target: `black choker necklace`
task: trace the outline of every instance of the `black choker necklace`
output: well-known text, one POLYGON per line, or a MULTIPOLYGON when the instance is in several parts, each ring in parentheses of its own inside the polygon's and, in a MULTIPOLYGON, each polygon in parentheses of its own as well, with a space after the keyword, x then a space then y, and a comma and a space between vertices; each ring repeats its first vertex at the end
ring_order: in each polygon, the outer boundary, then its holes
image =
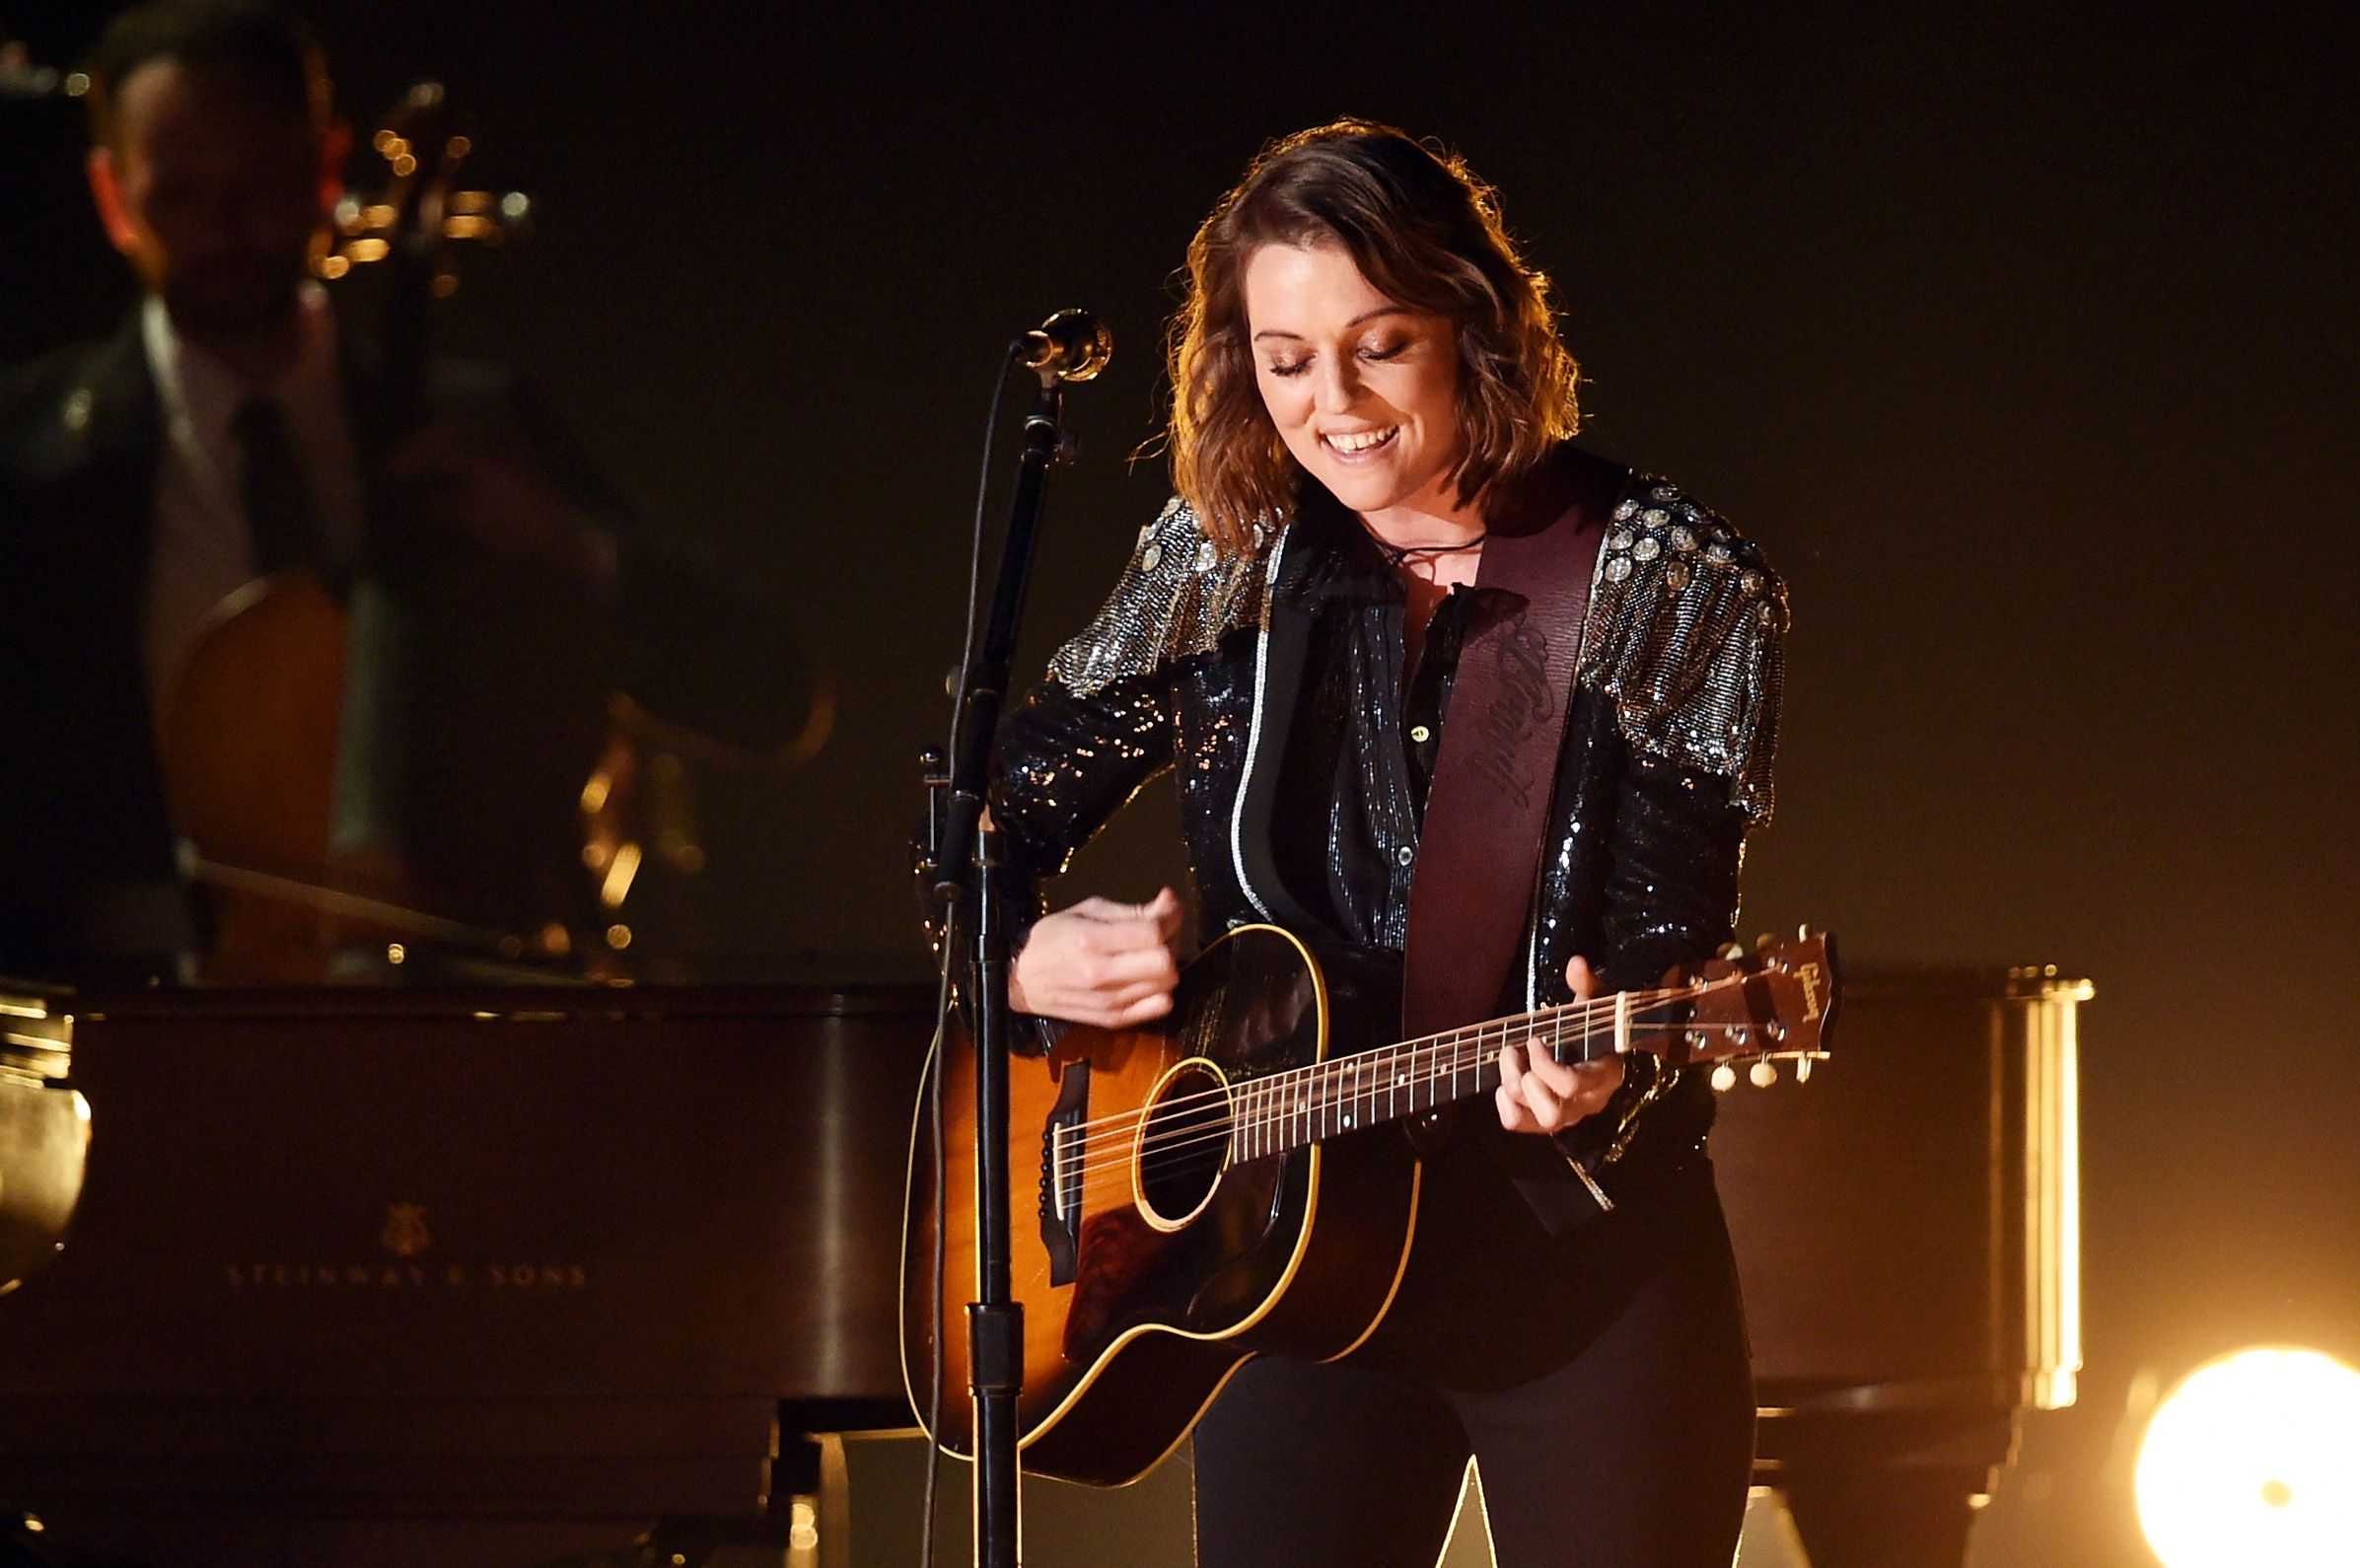
POLYGON ((1385 559, 1389 568, 1397 569, 1415 557, 1428 558, 1479 548, 1488 535, 1480 534, 1460 543, 1404 546, 1395 546, 1386 541, 1371 532, 1369 536, 1385 559))

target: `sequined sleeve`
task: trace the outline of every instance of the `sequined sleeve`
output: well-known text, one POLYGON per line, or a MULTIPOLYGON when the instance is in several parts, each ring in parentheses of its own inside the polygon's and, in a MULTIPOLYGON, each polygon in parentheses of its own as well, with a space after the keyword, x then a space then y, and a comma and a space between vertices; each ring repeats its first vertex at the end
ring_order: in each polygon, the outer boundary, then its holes
POLYGON ((1145 783, 1172 764, 1174 747, 1170 669, 1175 660, 1207 650, 1230 628, 1260 613, 1260 571, 1256 558, 1226 558, 1203 534, 1192 513, 1176 497, 1140 533, 1130 558, 1108 598, 1084 631, 1061 648, 1049 664, 1046 679, 1027 695, 1002 725, 993 813, 1007 830, 1015 869, 1037 894, 1038 881, 1062 871, 1075 852, 1145 783))
POLYGON ((1140 788, 1171 765, 1175 748, 1169 681, 1153 672, 1108 682, 1084 696, 1054 677, 1034 688, 1003 722, 992 795, 992 814, 1004 830, 1012 870, 1027 886, 1029 907, 1037 909, 1038 882, 1063 871, 1075 853, 1140 788))
MULTIPOLYGON (((1030 691, 1002 722, 991 792, 992 814, 1002 830, 1005 855, 995 883, 1006 895, 1011 953, 1019 953, 1046 908, 1045 882, 1065 869, 1072 857, 1126 801, 1172 763, 1175 744, 1170 682, 1161 668, 1108 681, 1084 696, 1053 676, 1030 691)), ((1011 1018, 1016 1048, 1029 1054, 1048 1048, 1065 1026, 1049 1019, 1015 1013, 1011 1018)))
POLYGON ((1726 780, 1730 799, 1754 825, 1768 820, 1774 804, 1772 774, 1781 685, 1781 641, 1789 619, 1785 589, 1756 546, 1737 535, 1725 523, 1660 480, 1641 479, 1618 505, 1601 552, 1583 653, 1580 680, 1614 699, 1620 731, 1637 751, 1726 780))
POLYGON ((1083 632, 1063 646, 1050 662, 1048 676, 1078 696, 1088 697, 1114 680, 1145 676, 1172 661, 1207 652, 1230 630, 1259 621, 1265 609, 1263 560, 1270 535, 1257 525, 1253 549, 1242 555, 1223 551, 1203 532, 1194 513, 1176 495, 1153 522, 1141 529, 1131 558, 1106 605, 1083 632))

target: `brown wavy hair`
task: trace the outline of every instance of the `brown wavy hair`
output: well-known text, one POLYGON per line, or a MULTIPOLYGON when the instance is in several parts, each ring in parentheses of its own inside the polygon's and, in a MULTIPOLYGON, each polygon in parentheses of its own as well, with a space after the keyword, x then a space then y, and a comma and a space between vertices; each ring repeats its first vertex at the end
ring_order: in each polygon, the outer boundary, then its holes
POLYGON ((1496 194, 1455 155, 1432 149, 1392 126, 1344 118, 1286 138, 1265 148, 1198 229, 1188 249, 1186 297, 1172 326, 1168 353, 1173 401, 1167 434, 1174 483, 1213 538, 1232 551, 1245 550, 1256 522, 1291 515, 1303 475, 1269 419, 1255 382, 1242 283, 1248 259, 1264 244, 1339 244, 1373 286, 1398 305, 1452 321, 1460 358, 1459 420, 1467 448, 1455 478, 1461 506, 1483 497, 1487 512, 1513 494, 1554 445, 1576 430, 1578 366, 1559 338, 1545 276, 1523 261, 1501 221, 1496 194))

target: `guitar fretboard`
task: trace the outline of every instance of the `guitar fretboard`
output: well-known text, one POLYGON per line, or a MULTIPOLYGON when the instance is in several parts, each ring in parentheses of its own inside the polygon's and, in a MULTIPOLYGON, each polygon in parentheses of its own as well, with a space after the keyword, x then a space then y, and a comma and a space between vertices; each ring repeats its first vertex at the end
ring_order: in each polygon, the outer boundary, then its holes
POLYGON ((1234 1085, 1230 1160, 1243 1161, 1288 1152, 1355 1129, 1408 1117, 1492 1091, 1501 1081, 1499 1054, 1508 1045, 1547 1049, 1560 1064, 1596 1061, 1622 1050, 1649 1049, 1672 1055, 1692 1033, 1662 1022, 1677 1005, 1693 1000, 1696 988, 1631 993, 1511 1017, 1263 1076, 1234 1085))

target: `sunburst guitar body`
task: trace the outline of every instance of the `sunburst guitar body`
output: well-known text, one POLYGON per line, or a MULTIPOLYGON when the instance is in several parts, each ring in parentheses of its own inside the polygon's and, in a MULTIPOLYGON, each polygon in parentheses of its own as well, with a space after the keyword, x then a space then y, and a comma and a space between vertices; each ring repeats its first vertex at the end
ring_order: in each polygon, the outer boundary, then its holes
MULTIPOLYGON (((1243 926, 1215 942, 1182 972, 1170 1016, 1127 1032, 1072 1027, 1046 1056, 1010 1063, 1011 1282, 1024 1319, 1024 1374, 1017 1408, 1023 1462, 1033 1472, 1106 1485, 1135 1480, 1180 1443, 1233 1371, 1254 1353, 1333 1360, 1359 1345, 1382 1320, 1414 1244, 1421 1168, 1400 1123, 1495 1088, 1502 1045, 1548 1049, 1564 1062, 1646 1048, 1676 1066, 1742 1057, 1821 1055, 1836 995, 1830 945, 1821 936, 1668 976, 1663 987, 1502 1019, 1421 1039, 1385 1043, 1399 1005, 1390 977, 1325 966, 1293 935, 1272 926, 1243 926)), ((973 1450, 965 1307, 978 1296, 974 1217, 974 1053, 956 1019, 940 1044, 945 1120, 940 1212, 929 1099, 921 1097, 912 1143, 902 1272, 902 1360, 912 1403, 926 1419, 940 1379, 938 1443, 963 1457, 973 1450)))

